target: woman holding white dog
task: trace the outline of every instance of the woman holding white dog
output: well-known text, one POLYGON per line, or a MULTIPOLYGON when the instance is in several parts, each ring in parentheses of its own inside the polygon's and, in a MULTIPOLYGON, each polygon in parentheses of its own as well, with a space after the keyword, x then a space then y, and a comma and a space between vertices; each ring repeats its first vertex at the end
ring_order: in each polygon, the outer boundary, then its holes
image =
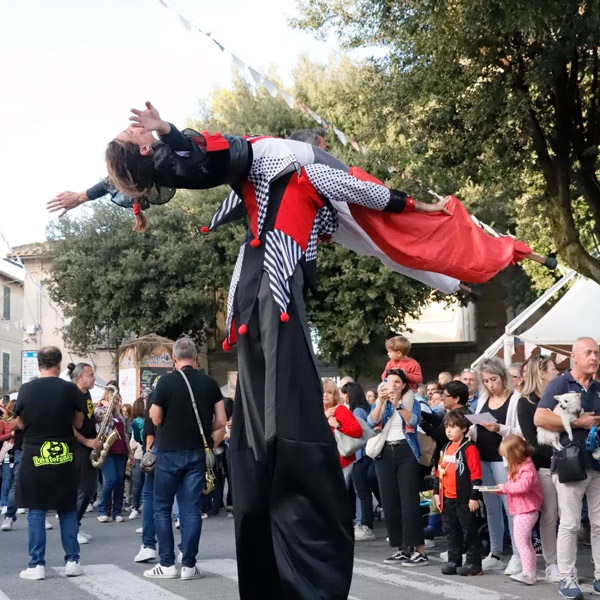
POLYGON ((522 396, 518 402, 517 409, 518 422, 524 437, 535 449, 532 459, 537 470, 543 493, 543 501, 540 518, 540 536, 542 544, 542 551, 546 566, 546 578, 548 582, 558 583, 560 579, 560 572, 557 565, 557 542, 558 502, 556 488, 552 480, 551 467, 552 448, 548 446, 538 446, 537 441, 537 428, 534 423, 534 415, 543 392, 549 382, 558 376, 558 371, 552 359, 538 355, 528 360, 524 385, 522 391, 522 396))
MULTIPOLYGON (((493 486, 507 482, 507 471, 499 452, 500 443, 510 434, 522 435, 517 418, 517 405, 521 395, 518 391, 513 391, 510 375, 502 360, 496 358, 484 359, 479 365, 478 372, 481 387, 475 415, 489 413, 496 421, 471 426, 470 434, 480 453, 483 485, 493 486)), ((506 497, 488 493, 483 495, 486 509, 490 541, 490 553, 482 562, 483 570, 497 570, 505 567, 502 557, 504 534, 503 504, 508 520, 513 550, 513 555, 504 571, 505 575, 514 575, 522 572, 521 563, 514 539, 512 518, 509 514, 506 497)))

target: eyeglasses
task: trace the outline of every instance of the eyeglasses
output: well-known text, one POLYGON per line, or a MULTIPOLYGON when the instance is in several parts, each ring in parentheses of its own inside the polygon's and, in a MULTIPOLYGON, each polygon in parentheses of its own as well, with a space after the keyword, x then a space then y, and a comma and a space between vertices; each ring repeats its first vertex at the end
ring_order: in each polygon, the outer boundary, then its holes
POLYGON ((452 396, 446 392, 443 392, 442 395, 442 397, 447 398, 451 398, 454 396, 452 396))
POLYGON ((474 374, 477 372, 473 369, 469 368, 466 368, 461 371, 461 375, 466 373, 470 373, 474 374))

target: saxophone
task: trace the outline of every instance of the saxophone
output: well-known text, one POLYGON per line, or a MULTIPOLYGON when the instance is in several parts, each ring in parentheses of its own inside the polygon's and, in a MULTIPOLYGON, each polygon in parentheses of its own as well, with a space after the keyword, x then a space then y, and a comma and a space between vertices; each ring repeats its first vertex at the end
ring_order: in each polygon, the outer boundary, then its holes
POLYGON ((118 395, 118 391, 116 387, 110 385, 105 388, 109 393, 108 405, 95 439, 101 442, 102 446, 101 450, 93 449, 90 455, 90 462, 94 468, 101 468, 112 445, 120 436, 117 430, 113 429, 111 433, 107 435, 107 431, 110 421, 113 417, 113 408, 118 395))

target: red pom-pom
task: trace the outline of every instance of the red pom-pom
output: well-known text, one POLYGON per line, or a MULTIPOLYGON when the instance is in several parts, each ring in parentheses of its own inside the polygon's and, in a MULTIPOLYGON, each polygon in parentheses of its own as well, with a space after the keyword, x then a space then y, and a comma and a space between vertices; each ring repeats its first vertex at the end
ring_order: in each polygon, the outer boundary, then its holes
POLYGON ((405 205, 404 212, 413 212, 415 209, 415 201, 413 197, 411 196, 407 196, 405 205))
POLYGON ((210 229, 208 226, 204 226, 200 228, 200 231, 203 233, 209 233, 210 229))
POLYGON ((282 314, 281 312, 280 318, 281 322, 288 322, 290 318, 289 314, 287 312, 283 312, 282 314))
POLYGON ((231 350, 231 346, 227 340, 228 339, 225 339, 222 344, 222 347, 225 352, 227 352, 231 350))
POLYGON ((247 332, 247 325, 245 324, 243 324, 239 326, 238 330, 237 330, 239 335, 245 335, 247 332))
POLYGON ((255 238, 250 241, 250 246, 254 248, 258 247, 261 245, 261 241, 257 238, 255 238))

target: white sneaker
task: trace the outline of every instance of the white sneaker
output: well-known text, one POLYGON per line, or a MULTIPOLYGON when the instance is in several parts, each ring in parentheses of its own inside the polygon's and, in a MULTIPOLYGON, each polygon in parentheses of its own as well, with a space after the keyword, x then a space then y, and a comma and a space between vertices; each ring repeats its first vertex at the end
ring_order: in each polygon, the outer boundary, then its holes
POLYGON ((91 512, 95 509, 94 508, 92 504, 88 504, 88 505, 85 512, 91 512))
POLYGON ((144 571, 144 576, 150 578, 162 578, 166 579, 177 578, 177 569, 175 565, 169 567, 165 567, 159 564, 152 569, 144 571))
POLYGON ((426 549, 431 549, 435 547, 436 545, 435 541, 434 540, 426 539, 424 541, 424 545, 426 549))
POLYGON ((25 508, 18 508, 16 512, 18 513, 16 514, 25 514, 27 513, 27 509, 25 508))
POLYGON ((491 553, 482 560, 482 571, 499 570, 505 568, 505 563, 501 559, 496 557, 491 553))
POLYGON ((124 521, 124 518, 120 515, 118 516, 116 516, 114 520, 116 521, 114 522, 120 523, 124 521))
POLYGON ((504 574, 509 576, 521 574, 522 572, 522 566, 520 558, 516 555, 512 555, 506 568, 504 571, 504 574))
POLYGON ((1 514, 4 515, 6 514, 7 510, 7 506, 2 506, 1 510, 1 514))
POLYGON ((105 523, 109 521, 108 516, 104 515, 101 515, 97 517, 97 520, 102 523, 105 523))
POLYGON ((203 520, 208 518, 208 514, 207 513, 203 513, 202 512, 201 517, 203 520))
POLYGON ((0 526, 0 530, 5 531, 11 531, 13 527, 14 522, 13 518, 9 517, 6 517, 1 527, 0 526))
POLYGON ((546 580, 551 583, 559 583, 561 579, 561 575, 559 570, 557 564, 549 564, 546 568, 545 572, 546 576, 546 580))
POLYGON ((192 567, 187 567, 183 566, 181 570, 181 579, 184 580, 198 579, 203 577, 204 575, 196 566, 192 567))
POLYGON ((530 573, 520 572, 522 573, 514 574, 510 575, 510 578, 515 581, 528 585, 534 585, 537 581, 537 576, 535 572, 530 573))
POLYGON ((41 580, 45 579, 45 567, 42 565, 37 565, 34 567, 30 567, 20 572, 19 576, 21 579, 34 580, 41 580))
POLYGON ((146 562, 150 560, 156 559, 157 555, 156 550, 151 548, 148 548, 142 545, 140 550, 134 559, 134 562, 146 562))
POLYGON ((136 533, 138 534, 142 534, 143 532, 143 527, 140 527, 136 529, 136 533))
POLYGON ((45 529, 48 530, 52 530, 53 528, 53 526, 46 518, 45 523, 45 529))
POLYGON ((372 529, 367 526, 358 525, 355 529, 354 534, 354 538, 356 542, 367 541, 372 541, 376 539, 372 529))
POLYGON ((80 545, 87 544, 89 543, 89 540, 84 536, 80 533, 78 533, 77 536, 77 540, 80 545))
POLYGON ((93 502, 92 505, 93 508, 97 508, 98 507, 99 501, 97 500, 93 502))
POLYGON ((87 539, 89 543, 93 538, 93 536, 81 530, 79 530, 79 535, 81 535, 87 539))
POLYGON ((78 561, 67 561, 65 567, 65 573, 67 577, 74 577, 79 576, 83 574, 83 569, 78 561))
POLYGON ((176 518, 178 519, 175 519, 175 527, 176 529, 180 529, 180 519, 176 518))
POLYGON ((182 564, 182 552, 180 551, 179 550, 176 559, 176 563, 182 564))
MULTIPOLYGON (((448 551, 444 551, 439 554, 440 560, 444 563, 450 562, 449 561, 449 555, 448 551)), ((462 562, 463 566, 467 562, 466 558, 466 554, 462 554, 462 562)))
POLYGON ((130 520, 136 519, 139 515, 139 511, 135 509, 133 509, 130 514, 128 518, 130 520))

